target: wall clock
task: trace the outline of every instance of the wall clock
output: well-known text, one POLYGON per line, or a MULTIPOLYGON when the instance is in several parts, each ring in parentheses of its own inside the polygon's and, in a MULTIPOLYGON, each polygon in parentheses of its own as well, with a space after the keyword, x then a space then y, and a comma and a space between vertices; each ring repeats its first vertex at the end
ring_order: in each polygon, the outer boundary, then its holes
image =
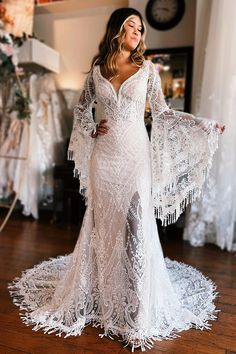
POLYGON ((185 10, 185 0, 149 0, 146 6, 146 18, 149 24, 155 29, 164 31, 172 28, 178 24, 182 18, 184 14, 185 10))

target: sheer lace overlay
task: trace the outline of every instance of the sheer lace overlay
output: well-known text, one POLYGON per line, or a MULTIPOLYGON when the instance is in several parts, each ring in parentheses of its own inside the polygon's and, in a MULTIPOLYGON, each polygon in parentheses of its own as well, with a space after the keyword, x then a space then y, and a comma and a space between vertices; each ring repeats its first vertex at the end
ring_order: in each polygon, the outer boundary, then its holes
POLYGON ((88 179, 88 169, 89 161, 94 145, 94 140, 91 136, 92 132, 96 126, 96 124, 93 118, 92 109, 93 104, 95 100, 95 91, 94 84, 91 71, 87 77, 85 82, 84 87, 80 96, 78 104, 74 107, 74 119, 73 126, 68 152, 68 160, 74 160, 75 162, 74 176, 80 178, 80 193, 87 198, 87 193, 88 187, 87 183, 88 179))
POLYGON ((164 99, 159 75, 155 70, 154 65, 151 65, 149 79, 148 94, 153 120, 151 136, 152 178, 152 190, 156 214, 161 220, 164 225, 175 222, 188 204, 200 196, 204 181, 208 175, 212 162, 213 155, 218 146, 218 139, 219 133, 215 127, 216 121, 194 116, 188 113, 176 111, 169 108, 164 99))
POLYGON ((112 84, 101 75, 99 66, 95 66, 92 73, 87 80, 79 103, 75 109, 75 123, 70 145, 70 155, 75 161, 75 167, 87 197, 87 208, 78 240, 72 254, 48 260, 24 272, 22 276, 9 285, 14 301, 24 312, 23 318, 26 324, 33 325, 35 330, 44 329, 45 333, 55 332, 59 335, 80 335, 86 324, 100 325, 104 330, 101 336, 120 336, 127 346, 135 339, 140 339, 141 349, 151 348, 154 340, 171 339, 177 337, 177 333, 192 327, 200 329, 210 329, 209 320, 216 319, 217 311, 213 301, 217 294, 215 284, 196 269, 183 263, 164 258, 157 231, 153 201, 157 203, 159 197, 162 208, 157 211, 164 221, 173 213, 168 201, 182 204, 191 188, 187 186, 192 182, 194 187, 199 188, 204 176, 202 169, 206 169, 211 161, 213 150, 207 144, 211 142, 210 136, 215 134, 212 127, 205 133, 200 120, 189 115, 168 110, 161 95, 158 74, 153 72, 152 64, 147 61, 139 70, 122 84, 118 92, 114 90, 112 84), (107 119, 110 128, 108 134, 92 140, 89 135, 95 124, 91 111, 91 105, 95 97, 102 110, 101 117, 107 119), (153 114, 153 130, 151 144, 143 120, 147 93, 152 106, 153 114), (182 157, 193 163, 192 167, 201 179, 200 183, 186 162, 182 169, 182 157), (190 154, 198 149, 202 154, 200 160, 190 154), (195 148, 188 146, 188 131, 195 148), (183 149, 184 140, 189 149, 188 154, 183 149), (173 199, 173 191, 180 195, 173 199), (167 139, 173 139, 172 143, 167 144, 167 139), (160 135, 158 128, 163 132, 166 136, 160 135), (170 128, 175 126, 176 132, 170 128), (175 167, 178 178, 174 174, 175 167), (186 172, 188 176, 183 182, 186 172), (166 189, 161 190, 159 184, 166 189), (168 167, 163 164, 168 161, 168 167), (198 146, 204 143, 204 147, 198 146))

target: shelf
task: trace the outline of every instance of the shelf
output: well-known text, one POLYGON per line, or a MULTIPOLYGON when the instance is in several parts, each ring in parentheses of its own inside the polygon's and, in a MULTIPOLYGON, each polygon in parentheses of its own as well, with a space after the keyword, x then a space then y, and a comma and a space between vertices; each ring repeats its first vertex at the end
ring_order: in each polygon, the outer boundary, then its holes
POLYGON ((35 5, 35 14, 37 15, 46 14, 50 14, 71 12, 78 11, 86 9, 102 7, 106 6, 111 7, 109 6, 116 7, 127 7, 128 5, 128 0, 73 0, 60 0, 62 1, 57 1, 41 4, 39 4, 35 5))
POLYGON ((23 44, 19 49, 19 63, 25 67, 29 69, 36 69, 43 68, 52 72, 59 73, 60 69, 60 56, 58 52, 52 48, 43 43, 38 40, 33 38, 34 39, 29 39, 23 43, 23 44))

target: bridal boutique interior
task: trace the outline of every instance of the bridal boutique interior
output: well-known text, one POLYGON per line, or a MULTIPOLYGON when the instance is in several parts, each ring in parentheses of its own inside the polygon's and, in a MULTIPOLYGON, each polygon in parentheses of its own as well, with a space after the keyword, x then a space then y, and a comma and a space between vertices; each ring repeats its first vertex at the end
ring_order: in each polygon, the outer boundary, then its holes
MULTIPOLYGON (((117 8, 128 7, 137 9, 143 16, 147 29, 145 58, 151 60, 160 73, 163 93, 167 104, 172 109, 214 119, 226 126, 226 131, 220 139, 209 176, 200 198, 195 201, 171 225, 165 226, 157 218, 157 224, 164 255, 169 258, 195 267, 217 284, 218 297, 214 301, 219 312, 217 321, 210 321, 210 330, 197 331, 193 329, 182 332, 180 337, 173 340, 160 340, 150 349, 149 353, 184 354, 236 354, 236 189, 235 183, 236 161, 235 155, 236 73, 235 65, 236 53, 236 2, 232 0, 76 0, 42 0, 34 1, 1 0, 0 5, 0 293, 1 298, 0 315, 0 353, 63 354, 71 353, 102 354, 129 353, 130 349, 120 342, 98 336, 102 329, 96 326, 87 326, 81 335, 67 338, 32 330, 21 321, 18 312, 9 295, 8 284, 23 271, 49 258, 71 253, 76 243, 86 208, 84 197, 79 194, 80 182, 73 175, 74 163, 67 160, 67 151, 73 123, 73 108, 77 102, 93 57, 96 53, 109 16, 117 8)), ((144 118, 147 131, 150 138, 152 120, 151 111, 147 101, 144 118)), ((94 117, 99 117, 99 105, 93 108, 94 117)))

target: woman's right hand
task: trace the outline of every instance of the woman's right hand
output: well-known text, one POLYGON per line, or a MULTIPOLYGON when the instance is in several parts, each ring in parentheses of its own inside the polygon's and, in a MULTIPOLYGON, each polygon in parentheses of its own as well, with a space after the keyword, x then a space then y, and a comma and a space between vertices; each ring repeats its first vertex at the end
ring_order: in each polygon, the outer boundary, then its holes
POLYGON ((102 119, 97 126, 96 131, 91 134, 92 138, 96 138, 99 135, 103 135, 107 134, 109 130, 109 126, 105 123, 107 123, 107 119, 102 119))

